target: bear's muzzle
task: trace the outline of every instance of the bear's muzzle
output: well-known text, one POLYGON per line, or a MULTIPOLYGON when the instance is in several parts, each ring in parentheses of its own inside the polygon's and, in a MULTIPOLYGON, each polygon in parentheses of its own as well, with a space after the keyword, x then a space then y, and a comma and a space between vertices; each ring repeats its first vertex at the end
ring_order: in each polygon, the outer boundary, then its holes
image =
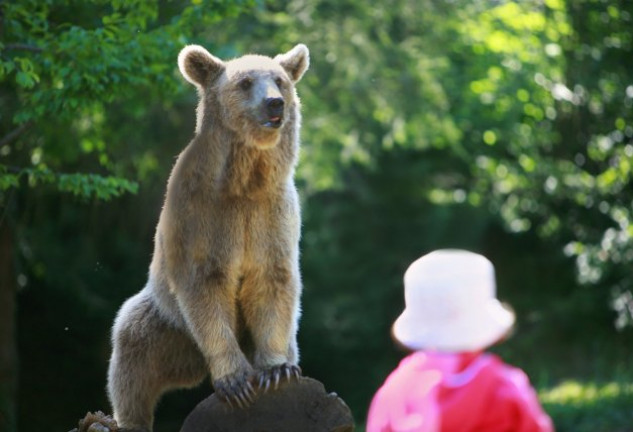
POLYGON ((277 129, 282 125, 284 113, 284 106, 285 104, 283 98, 277 97, 270 98, 266 98, 264 102, 267 120, 263 122, 263 126, 277 129))

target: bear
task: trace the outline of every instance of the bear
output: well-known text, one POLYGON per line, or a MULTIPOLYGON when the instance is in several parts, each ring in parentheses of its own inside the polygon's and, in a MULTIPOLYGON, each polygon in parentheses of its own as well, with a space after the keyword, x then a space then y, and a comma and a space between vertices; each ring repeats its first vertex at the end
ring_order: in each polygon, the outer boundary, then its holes
POLYGON ((116 316, 112 330, 112 351, 108 372, 108 394, 118 426, 127 431, 152 431, 155 407, 161 395, 171 389, 196 386, 210 374, 215 393, 230 405, 246 406, 262 391, 278 384, 280 380, 299 376, 297 335, 302 285, 299 264, 300 209, 294 174, 298 156, 301 119, 300 104, 295 87, 309 66, 309 51, 305 45, 298 44, 288 52, 272 57, 250 54, 223 62, 199 45, 184 46, 178 57, 178 66, 185 79, 197 87, 199 96, 194 137, 179 155, 168 179, 167 188, 154 239, 154 250, 145 287, 123 304, 116 316))

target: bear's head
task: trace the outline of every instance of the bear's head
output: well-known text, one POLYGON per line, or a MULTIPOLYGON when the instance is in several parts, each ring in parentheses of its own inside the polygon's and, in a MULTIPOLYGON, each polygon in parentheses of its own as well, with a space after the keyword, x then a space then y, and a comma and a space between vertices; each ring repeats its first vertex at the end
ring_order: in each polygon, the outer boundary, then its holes
POLYGON ((225 62, 212 55, 201 46, 189 45, 180 52, 178 59, 179 68, 184 78, 196 86, 200 94, 196 132, 201 133, 206 128, 226 127, 241 137, 246 145, 255 146, 259 148, 271 148, 277 144, 285 129, 296 127, 299 120, 298 106, 299 102, 294 87, 309 66, 309 52, 305 45, 299 44, 284 54, 280 54, 273 58, 259 55, 247 55, 225 62))

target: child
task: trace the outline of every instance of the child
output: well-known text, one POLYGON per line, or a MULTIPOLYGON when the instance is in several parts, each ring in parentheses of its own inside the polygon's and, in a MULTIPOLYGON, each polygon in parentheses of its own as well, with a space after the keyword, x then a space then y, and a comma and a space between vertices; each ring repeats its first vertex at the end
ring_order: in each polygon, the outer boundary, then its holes
POLYGON ((552 421, 542 409, 525 373, 517 368, 504 364, 498 356, 483 352, 486 348, 501 340, 510 332, 515 320, 514 314, 496 299, 495 277, 493 265, 483 256, 463 250, 438 250, 420 258, 409 267, 404 276, 406 309, 392 326, 393 337, 398 343, 415 352, 404 359, 390 375, 374 397, 369 410, 366 432, 552 432, 552 421))

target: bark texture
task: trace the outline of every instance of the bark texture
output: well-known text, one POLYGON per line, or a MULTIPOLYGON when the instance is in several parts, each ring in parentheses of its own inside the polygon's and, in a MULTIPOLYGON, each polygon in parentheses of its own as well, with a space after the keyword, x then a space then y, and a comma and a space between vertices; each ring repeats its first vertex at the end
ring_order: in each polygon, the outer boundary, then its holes
POLYGON ((343 400, 334 393, 327 394, 322 383, 306 376, 299 379, 281 383, 278 389, 261 394, 252 405, 245 409, 231 408, 213 395, 202 401, 187 417, 180 432, 352 432, 354 428, 354 421, 350 410, 343 400))

